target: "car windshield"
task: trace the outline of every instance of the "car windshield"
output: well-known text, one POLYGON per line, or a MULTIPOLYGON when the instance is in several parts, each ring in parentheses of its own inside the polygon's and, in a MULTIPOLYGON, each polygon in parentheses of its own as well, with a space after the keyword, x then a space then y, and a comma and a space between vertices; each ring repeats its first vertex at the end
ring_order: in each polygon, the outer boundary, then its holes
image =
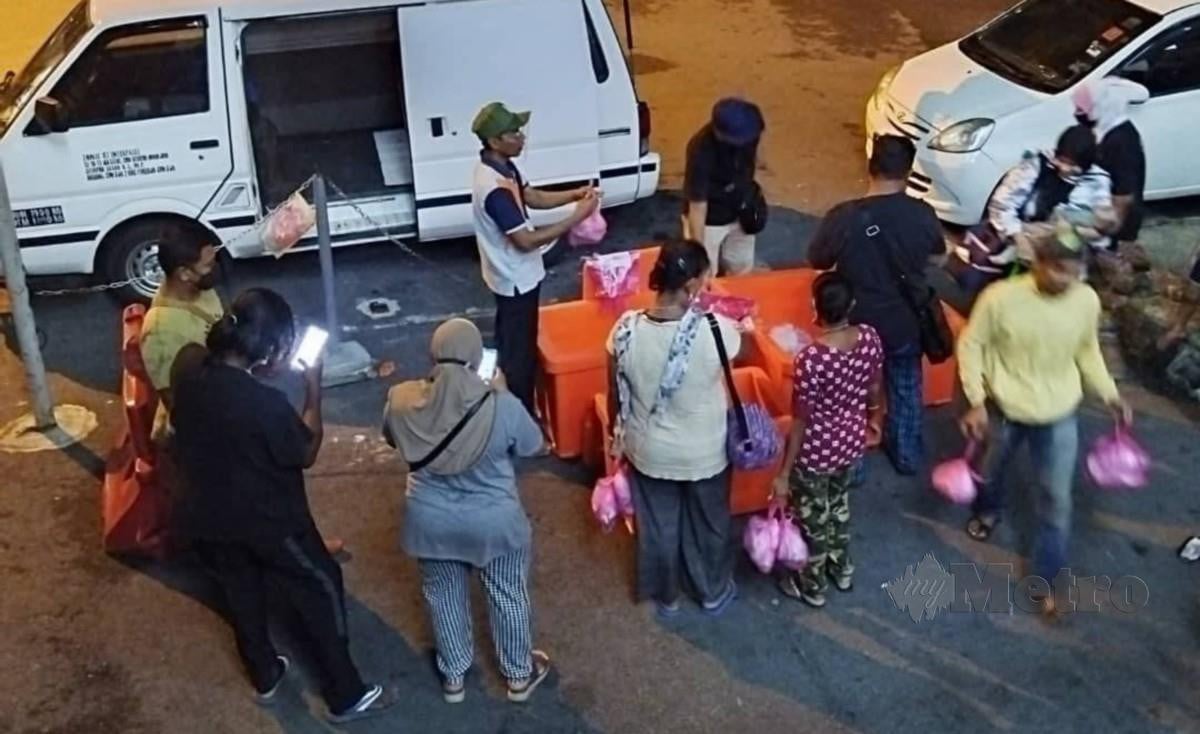
POLYGON ((82 0, 67 16, 18 74, 10 72, 0 84, 0 135, 4 134, 15 117, 44 79, 70 52, 92 27, 88 0, 82 0))
POLYGON ((1124 0, 1026 0, 959 43, 961 51, 973 60, 1007 79, 1042 92, 1057 93, 1068 89, 1111 56, 1160 20, 1161 16, 1124 0))

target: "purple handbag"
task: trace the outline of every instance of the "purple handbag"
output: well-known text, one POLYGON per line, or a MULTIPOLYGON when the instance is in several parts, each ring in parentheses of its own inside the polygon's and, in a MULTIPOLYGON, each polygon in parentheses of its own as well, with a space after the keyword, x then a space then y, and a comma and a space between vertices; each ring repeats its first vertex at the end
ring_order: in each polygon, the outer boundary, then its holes
POLYGON ((732 405, 727 418, 728 426, 727 451, 730 460, 736 470, 753 471, 771 467, 782 451, 782 441, 775 423, 767 410, 757 403, 743 404, 737 392, 729 357, 727 353, 717 320, 712 314, 706 314, 717 347, 732 405))

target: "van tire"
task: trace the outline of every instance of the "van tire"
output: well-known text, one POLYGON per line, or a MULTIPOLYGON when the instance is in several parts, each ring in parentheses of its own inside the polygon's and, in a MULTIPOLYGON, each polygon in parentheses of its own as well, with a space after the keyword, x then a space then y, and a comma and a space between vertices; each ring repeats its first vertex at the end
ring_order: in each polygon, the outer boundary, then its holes
POLYGON ((99 251, 96 272, 103 283, 133 282, 112 290, 115 296, 123 305, 135 303, 148 303, 153 297, 163 277, 157 258, 157 240, 163 226, 172 223, 179 224, 207 240, 212 240, 211 235, 191 220, 181 217, 165 215, 144 217, 127 222, 113 229, 105 238, 99 251))

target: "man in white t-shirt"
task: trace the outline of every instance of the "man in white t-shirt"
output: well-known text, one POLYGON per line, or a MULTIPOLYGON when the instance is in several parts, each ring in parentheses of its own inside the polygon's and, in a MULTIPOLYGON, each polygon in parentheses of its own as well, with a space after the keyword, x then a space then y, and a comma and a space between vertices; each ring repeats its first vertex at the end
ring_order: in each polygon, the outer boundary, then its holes
POLYGON ((482 277, 496 299, 495 335, 500 368, 512 393, 533 413, 537 354, 538 314, 541 283, 545 277, 541 248, 554 242, 594 212, 599 204, 598 195, 591 185, 560 192, 545 191, 529 186, 513 162, 523 152, 525 141, 523 130, 530 118, 530 112, 514 113, 497 101, 485 106, 475 118, 471 129, 481 140, 483 149, 474 173, 472 195, 474 227, 481 260, 482 277), (535 228, 529 220, 528 209, 554 209, 572 204, 576 204, 570 215, 554 225, 535 228))

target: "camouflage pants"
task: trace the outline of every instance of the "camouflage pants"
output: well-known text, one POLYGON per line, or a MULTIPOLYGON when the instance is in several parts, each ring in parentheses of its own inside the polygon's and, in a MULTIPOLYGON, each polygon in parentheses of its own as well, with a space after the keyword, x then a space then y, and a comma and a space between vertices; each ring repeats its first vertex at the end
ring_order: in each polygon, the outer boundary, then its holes
POLYGON ((850 515, 848 491, 853 468, 848 467, 834 474, 815 474, 799 468, 794 469, 791 476, 791 503, 795 520, 803 528, 809 551, 808 565, 796 577, 797 585, 806 592, 822 592, 827 588, 829 576, 849 578, 855 569, 849 554, 849 529, 850 515))

